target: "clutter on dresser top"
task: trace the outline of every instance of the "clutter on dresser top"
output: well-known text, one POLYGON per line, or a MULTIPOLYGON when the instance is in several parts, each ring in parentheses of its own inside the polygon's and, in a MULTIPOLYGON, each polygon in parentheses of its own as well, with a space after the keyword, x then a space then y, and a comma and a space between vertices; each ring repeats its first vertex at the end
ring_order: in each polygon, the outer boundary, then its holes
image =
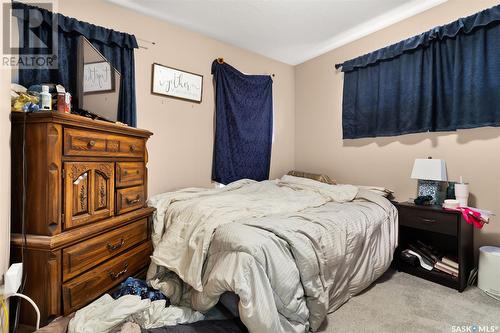
POLYGON ((114 123, 118 125, 127 126, 128 125, 118 121, 112 121, 92 112, 75 107, 74 109, 72 106, 72 96, 62 85, 49 83, 32 85, 28 88, 12 82, 11 87, 11 111, 16 112, 44 112, 49 111, 68 114, 70 113, 97 120, 101 120, 114 123))

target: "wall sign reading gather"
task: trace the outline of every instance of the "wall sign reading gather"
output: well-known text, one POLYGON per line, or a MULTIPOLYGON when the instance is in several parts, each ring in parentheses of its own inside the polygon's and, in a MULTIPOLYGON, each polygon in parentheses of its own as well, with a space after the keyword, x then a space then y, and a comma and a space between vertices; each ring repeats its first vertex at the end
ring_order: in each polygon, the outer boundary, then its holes
POLYGON ((203 81, 203 76, 198 74, 184 71, 154 63, 152 67, 152 94, 156 94, 194 102, 201 103, 202 99, 203 81))

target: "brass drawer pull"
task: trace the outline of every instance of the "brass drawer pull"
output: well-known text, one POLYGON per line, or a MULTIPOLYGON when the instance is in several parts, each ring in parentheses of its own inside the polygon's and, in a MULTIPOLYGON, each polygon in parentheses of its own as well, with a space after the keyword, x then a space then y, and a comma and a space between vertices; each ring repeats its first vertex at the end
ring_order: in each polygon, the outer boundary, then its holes
POLYGON ((436 219, 432 219, 420 217, 420 220, 425 223, 431 224, 436 223, 436 219))
POLYGON ((125 263, 124 266, 123 270, 117 273, 115 273, 111 271, 110 270, 109 275, 112 280, 116 280, 117 279, 128 271, 128 263, 125 263))
POLYGON ((110 251, 114 251, 120 248, 124 245, 125 240, 122 238, 121 238, 120 242, 116 244, 107 243, 107 247, 109 250, 110 251))
POLYGON ((90 140, 88 143, 88 147, 91 148, 95 146, 96 142, 94 140, 90 140))
MULTIPOLYGON (((133 174, 138 175, 139 175, 140 171, 138 169, 134 171, 133 174)), ((123 174, 125 175, 125 176, 129 174, 129 171, 128 170, 124 170, 123 174)))
POLYGON ((126 200, 127 204, 132 205, 138 203, 139 203, 141 198, 139 194, 136 197, 136 199, 131 199, 127 198, 126 200))
POLYGON ((137 150, 137 146, 135 144, 131 144, 133 145, 130 145, 130 151, 134 152, 135 151, 137 150))

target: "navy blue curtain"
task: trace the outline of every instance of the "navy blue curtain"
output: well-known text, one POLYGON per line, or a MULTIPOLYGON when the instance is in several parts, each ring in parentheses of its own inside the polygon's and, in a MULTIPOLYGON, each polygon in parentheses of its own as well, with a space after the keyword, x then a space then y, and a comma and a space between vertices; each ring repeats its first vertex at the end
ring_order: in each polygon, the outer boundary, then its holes
MULTIPOLYGON (((42 8, 30 6, 22 3, 14 2, 12 7, 17 10, 12 12, 17 16, 19 24, 19 34, 24 40, 28 40, 28 34, 33 33, 50 48, 55 44, 57 49, 57 68, 51 68, 48 64, 34 68, 19 64, 19 83, 25 86, 42 83, 54 83, 63 85, 72 95, 76 96, 78 39, 82 36, 86 37, 111 63, 121 74, 121 85, 119 101, 118 120, 131 126, 136 126, 136 102, 135 89, 134 50, 138 45, 135 36, 80 21, 60 14, 54 13, 42 8), (41 23, 34 26, 29 26, 34 20, 41 23), (53 33, 57 34, 57 38, 53 38, 53 33)), ((36 51, 32 49, 26 50, 30 46, 25 42, 20 50, 20 54, 27 54, 35 52, 42 54, 48 50, 40 48, 36 51)))
POLYGON ((390 46, 337 65, 344 73, 343 112, 343 138, 348 139, 367 137, 387 136, 430 131, 453 131, 459 129, 487 126, 500 126, 500 6, 497 6, 432 30, 390 46))
POLYGON ((212 72, 215 86, 216 122, 212 177, 214 181, 225 184, 244 178, 260 181, 268 179, 269 175, 272 143, 273 119, 272 80, 269 75, 247 75, 240 72, 231 66, 225 63, 220 64, 216 59, 212 65, 212 72))

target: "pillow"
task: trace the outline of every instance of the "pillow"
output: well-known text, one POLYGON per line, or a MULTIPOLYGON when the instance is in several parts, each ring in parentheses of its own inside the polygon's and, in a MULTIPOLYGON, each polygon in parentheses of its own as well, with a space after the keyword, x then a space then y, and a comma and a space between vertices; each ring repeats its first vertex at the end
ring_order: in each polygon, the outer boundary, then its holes
POLYGON ((392 196, 394 192, 390 189, 383 187, 373 186, 369 186, 357 185, 358 188, 367 190, 382 196, 388 198, 392 197, 392 196))
POLYGON ((310 179, 324 183, 332 185, 334 185, 337 183, 333 180, 331 180, 329 176, 320 174, 309 173, 300 171, 293 170, 289 172, 288 171, 288 175, 298 177, 310 179))

